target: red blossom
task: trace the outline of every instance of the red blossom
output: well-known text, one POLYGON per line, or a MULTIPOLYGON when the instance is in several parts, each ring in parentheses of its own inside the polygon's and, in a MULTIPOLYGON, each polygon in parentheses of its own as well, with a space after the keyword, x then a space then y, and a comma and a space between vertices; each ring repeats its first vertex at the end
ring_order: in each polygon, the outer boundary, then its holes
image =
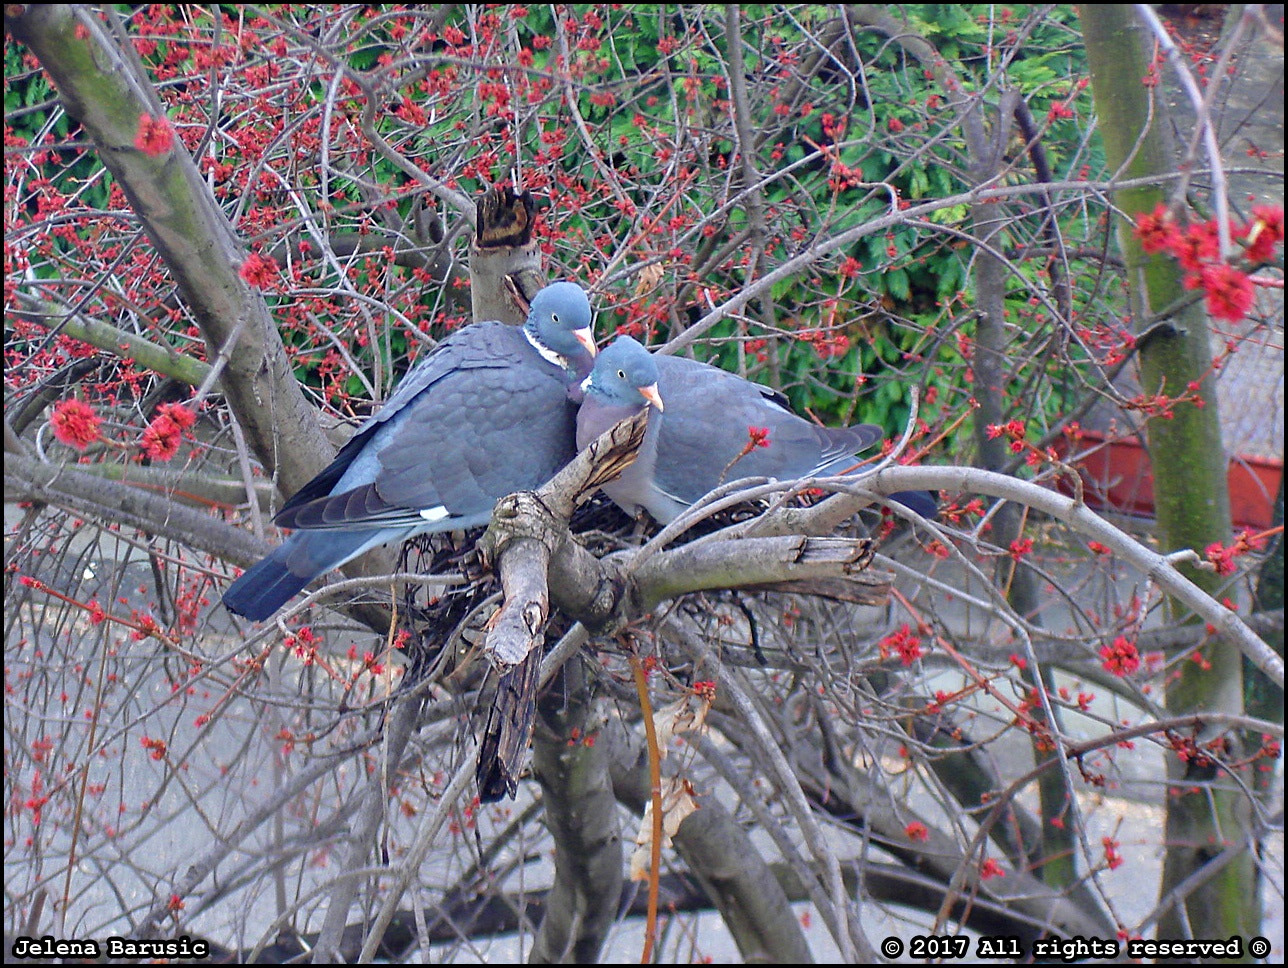
POLYGON ((951 554, 950 548, 938 539, 933 539, 925 545, 925 550, 932 555, 938 558, 945 559, 949 558, 951 554))
POLYGON ((1215 220, 1191 225, 1171 243, 1170 250, 1187 272, 1197 272, 1205 265, 1218 259, 1220 254, 1219 236, 1215 220))
POLYGON ((293 651, 296 657, 302 659, 307 666, 317 658, 317 643, 321 640, 308 625, 302 627, 293 633, 288 634, 284 642, 284 648, 293 651))
POLYGON ((904 666, 909 666, 922 656, 921 640, 911 632, 910 627, 905 623, 898 630, 883 638, 879 645, 880 655, 884 659, 897 654, 904 666))
POLYGON ((1217 573, 1222 575, 1233 574, 1236 569, 1234 559, 1251 551, 1260 550, 1264 543, 1262 536, 1253 534, 1245 528, 1236 538, 1228 549, 1217 541, 1208 545, 1204 552, 1208 561, 1213 564, 1217 573))
POLYGON ((753 447, 766 448, 770 446, 769 433, 769 429, 765 427, 748 426, 748 434, 750 443, 753 447))
POLYGON ((1166 206, 1160 203, 1152 213, 1138 215, 1134 231, 1145 252, 1151 254, 1169 250, 1179 242, 1180 234, 1167 212, 1166 206))
POLYGON ((905 833, 908 838, 916 842, 926 842, 929 838, 929 831, 925 824, 918 821, 912 821, 905 828, 905 833))
POLYGON ((1011 540, 1008 553, 1014 560, 1018 561, 1032 552, 1033 546, 1033 540, 1030 538, 1011 540))
POLYGON ((1245 230, 1247 258, 1254 262, 1268 262, 1274 257, 1274 247, 1284 240, 1284 212, 1282 206, 1253 206, 1253 219, 1245 230))
POLYGON ((1103 645, 1099 651, 1104 669, 1112 674, 1123 677, 1133 674, 1140 668, 1140 657, 1135 643, 1120 635, 1116 637, 1112 645, 1103 645))
POLYGON ((51 423, 55 437, 58 441, 79 450, 84 450, 92 443, 99 439, 100 418, 89 404, 76 399, 69 399, 59 402, 55 407, 51 419, 51 423))
POLYGON ((196 414, 186 406, 176 403, 164 403, 158 406, 158 413, 168 418, 182 430, 186 431, 192 427, 196 420, 196 414))
POLYGON ((157 157, 165 154, 172 150, 174 142, 174 130, 165 116, 153 117, 145 113, 141 117, 134 144, 137 149, 150 156, 157 157))
POLYGON ((276 281, 279 269, 273 260, 257 253, 251 253, 243 264, 239 272, 240 277, 247 283, 253 287, 262 290, 271 288, 276 281))
POLYGON ((902 121, 894 116, 888 119, 888 128, 891 133, 901 133, 904 129, 904 125, 902 121))
POLYGON ((167 745, 165 741, 161 739, 154 739, 145 735, 140 738, 141 746, 145 749, 149 750, 151 758, 158 761, 164 759, 167 749, 167 745))
POLYGON ((1106 863, 1110 869, 1115 869, 1123 864, 1123 859, 1119 851, 1119 843, 1111 837, 1106 836, 1102 838, 1102 843, 1104 847, 1106 863))
POLYGON ((1236 569, 1233 560, 1234 555, 1230 549, 1226 549, 1221 543, 1216 542, 1209 545, 1205 550, 1205 555, 1209 562, 1213 564, 1217 573, 1221 575, 1233 574, 1236 569))
POLYGON ((172 459, 178 451, 181 437, 181 428, 169 416, 162 414, 154 419, 144 430, 139 443, 140 447, 149 458, 163 462, 172 459))
POLYGON ((1005 871, 996 860, 989 858, 984 861, 980 868, 980 876, 981 880, 987 880, 994 877, 1005 877, 1005 871))
POLYGON ((851 278, 862 272, 863 267, 861 262, 853 257, 847 257, 838 269, 838 274, 845 278, 851 278))
POLYGON ((1198 274, 1198 285, 1204 290, 1208 312, 1215 318, 1233 322, 1241 321, 1252 308, 1255 298, 1252 282, 1246 273, 1232 266, 1224 264, 1212 264, 1201 267, 1198 274))

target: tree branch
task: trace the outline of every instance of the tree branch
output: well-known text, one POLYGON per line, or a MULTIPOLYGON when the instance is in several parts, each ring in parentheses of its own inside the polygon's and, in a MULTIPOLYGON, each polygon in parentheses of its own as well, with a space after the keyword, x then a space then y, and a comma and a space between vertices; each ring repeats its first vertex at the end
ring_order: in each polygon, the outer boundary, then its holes
POLYGON ((123 55, 99 21, 75 5, 25 5, 8 8, 5 28, 35 55, 54 83, 70 117, 82 126, 102 161, 125 192, 144 229, 173 274, 178 290, 204 335, 210 360, 225 352, 229 360, 221 384, 255 454, 277 478, 284 493, 294 493, 319 472, 333 453, 298 383, 263 298, 237 275, 247 253, 230 222, 216 204, 189 152, 176 140, 170 150, 156 156, 134 147, 142 116, 164 117, 164 111, 146 78, 136 76, 136 63, 123 55))
POLYGON ((886 496, 908 490, 938 490, 954 494, 979 494, 1022 503, 1061 522, 1086 537, 1106 545, 1111 552, 1154 580, 1162 589, 1214 627, 1218 635, 1241 651, 1282 690, 1284 686, 1284 661, 1259 638, 1237 613, 1224 606, 1179 571, 1173 557, 1156 553, 1079 502, 1048 488, 999 473, 959 466, 902 466, 885 468, 870 474, 829 481, 840 492, 810 508, 782 508, 747 523, 734 526, 741 534, 825 534, 872 501, 872 495, 886 496))
POLYGON ((138 487, 104 479, 66 465, 43 463, 31 457, 9 453, 4 460, 5 501, 24 500, 48 503, 109 524, 130 527, 145 533, 167 537, 233 564, 248 566, 272 549, 267 544, 245 531, 227 524, 205 513, 176 504, 168 493, 150 493, 138 487))

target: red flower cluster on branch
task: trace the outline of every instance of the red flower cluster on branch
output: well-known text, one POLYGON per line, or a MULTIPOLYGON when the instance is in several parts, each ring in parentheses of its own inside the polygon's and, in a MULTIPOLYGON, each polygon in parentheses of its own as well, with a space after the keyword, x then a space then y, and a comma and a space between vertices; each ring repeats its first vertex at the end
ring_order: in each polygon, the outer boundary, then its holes
POLYGON ((1120 843, 1112 837, 1106 836, 1102 838, 1102 844, 1104 848, 1106 865, 1110 869, 1115 869, 1122 865, 1123 859, 1120 850, 1120 843))
POLYGON ((1111 645, 1102 646, 1100 650, 1102 664, 1106 671, 1123 678, 1134 673, 1140 668, 1140 656, 1135 643, 1123 636, 1118 636, 1111 645))
POLYGON ((910 840, 923 843, 929 840, 929 831, 925 824, 919 821, 912 821, 905 828, 905 833, 910 840))
MULTIPOLYGON (((1186 273, 1183 283, 1186 289, 1204 291, 1208 313, 1217 319, 1238 322, 1251 310, 1255 297, 1253 281, 1246 270, 1221 260, 1218 225, 1215 220, 1181 226, 1162 203, 1152 212, 1138 216, 1134 232, 1147 254, 1169 253, 1177 259, 1186 273)), ((1231 226, 1231 237, 1243 246, 1243 261, 1251 266, 1268 261, 1284 238, 1284 217, 1282 207, 1254 206, 1252 219, 1242 227, 1231 226)))
POLYGON ((987 880, 996 877, 1004 877, 1006 872, 1004 868, 994 859, 988 858, 983 863, 980 868, 980 880, 987 880))
POLYGON ((263 290, 272 288, 278 278, 278 268, 275 261, 258 253, 253 253, 247 257, 239 272, 240 277, 249 285, 255 288, 263 290))
POLYGON ((162 404, 158 409, 158 414, 145 429, 140 439, 140 446, 146 455, 154 460, 167 461, 174 457, 178 450, 183 432, 192 426, 196 418, 194 412, 179 404, 162 404))
POLYGON ((90 405, 78 399, 68 399, 60 402, 55 406, 51 420, 54 436, 59 442, 83 451, 92 443, 99 439, 101 419, 90 405))
POLYGON ((1260 550, 1264 544, 1263 536, 1253 534, 1245 528, 1228 548, 1219 542, 1211 543, 1205 550, 1205 556, 1219 575, 1233 574, 1237 570, 1234 559, 1251 551, 1260 550))
POLYGON ((883 638, 879 645, 880 655, 884 659, 896 654, 904 666, 909 666, 922 656, 921 642, 920 638, 913 634, 908 624, 903 624, 898 630, 883 638))
POLYGON ((174 142, 174 130, 165 116, 153 117, 145 113, 140 116, 140 121, 134 144, 137 149, 150 156, 156 157, 166 154, 172 150, 174 142))
POLYGON ((150 757, 154 760, 161 760, 165 758, 167 750, 167 744, 164 740, 157 738, 151 738, 145 735, 141 737, 140 741, 141 745, 144 749, 149 750, 150 757))

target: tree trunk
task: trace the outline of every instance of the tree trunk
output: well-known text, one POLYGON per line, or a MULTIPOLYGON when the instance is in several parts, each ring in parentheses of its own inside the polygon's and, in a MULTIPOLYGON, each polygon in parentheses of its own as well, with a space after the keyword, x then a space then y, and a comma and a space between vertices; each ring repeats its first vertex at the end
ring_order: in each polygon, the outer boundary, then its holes
MULTIPOLYGON (((1175 156, 1166 137, 1166 103, 1142 82, 1150 67, 1139 20, 1129 5, 1079 5, 1096 106, 1108 164, 1117 177, 1150 182, 1114 193, 1119 208, 1118 237, 1126 267, 1132 315, 1136 323, 1142 391, 1174 399, 1184 397, 1189 386, 1197 383, 1204 407, 1181 401, 1167 408, 1168 416, 1152 416, 1145 425, 1154 477, 1158 535, 1164 551, 1206 548, 1211 542, 1229 542, 1231 527, 1227 486, 1227 461, 1222 443, 1207 320, 1201 303, 1191 302, 1167 317, 1155 318, 1183 293, 1181 268, 1169 254, 1146 254, 1132 232, 1133 220, 1165 201, 1163 179, 1175 170, 1175 156)), ((1213 938, 1256 934, 1257 906, 1249 903, 1256 885, 1252 857, 1246 852, 1208 878, 1202 868, 1249 830, 1248 803, 1209 758, 1170 756, 1162 897, 1175 901, 1158 923, 1159 938, 1213 938), (1199 884, 1178 898, 1178 888, 1191 877, 1199 884)), ((1241 656, 1226 643, 1214 640, 1201 647, 1201 656, 1181 661, 1166 694, 1170 713, 1197 711, 1242 712, 1241 656)), ((1220 578, 1214 573, 1182 564, 1185 575, 1210 593, 1219 595, 1220 578)), ((1175 619, 1194 621, 1173 604, 1175 619)))
POLYGON ((547 825, 555 842, 555 877, 529 959, 532 964, 596 963, 617 915, 623 882, 623 856, 616 799, 609 776, 610 744, 596 742, 604 721, 580 661, 572 661, 561 670, 563 689, 553 687, 541 704, 540 726, 534 741, 533 770, 542 787, 547 825))

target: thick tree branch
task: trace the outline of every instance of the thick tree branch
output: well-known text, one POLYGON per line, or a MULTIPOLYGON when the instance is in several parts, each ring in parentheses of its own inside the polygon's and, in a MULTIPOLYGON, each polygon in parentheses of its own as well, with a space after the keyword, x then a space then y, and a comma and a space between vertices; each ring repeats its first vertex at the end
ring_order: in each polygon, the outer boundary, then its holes
POLYGON ((556 844, 555 872, 546 910, 530 954, 531 963, 596 963, 618 912, 624 877, 623 854, 618 812, 609 775, 612 758, 612 744, 586 741, 598 737, 604 719, 594 700, 581 663, 574 661, 563 666, 564 688, 551 689, 540 705, 539 725, 533 744, 533 770, 544 794, 546 823, 556 844))
POLYGON ((172 149, 156 156, 134 147, 143 116, 163 118, 166 113, 145 78, 137 77, 135 61, 123 55, 93 12, 78 5, 13 5, 6 8, 6 29, 35 55, 56 86, 68 114, 84 129, 104 164, 124 190, 147 235, 170 268, 181 296, 203 333, 211 360, 227 355, 221 385, 253 451, 276 477, 284 493, 294 493, 323 468, 333 452, 300 388, 263 298, 237 275, 248 254, 226 216, 220 211, 190 154, 176 139, 172 149))
MULTIPOLYGON (((699 809, 684 818, 673 837, 674 846, 720 912, 746 963, 806 964, 814 961, 785 892, 745 830, 712 794, 698 794, 699 809)), ((610 762, 613 790, 618 799, 640 817, 651 794, 646 748, 634 742, 619 719, 609 722, 598 744, 612 751, 610 762)), ((804 888, 800 888, 798 899, 804 896, 804 888)))
MULTIPOLYGON (((77 465, 55 465, 36 462, 36 466, 48 467, 63 466, 83 477, 115 482, 131 488, 154 493, 196 507, 231 507, 246 502, 246 485, 240 480, 194 472, 176 471, 154 466, 108 463, 77 465)), ((34 481, 27 477, 31 464, 15 471, 13 477, 15 484, 11 489, 7 475, 4 497, 6 503, 47 499, 39 493, 34 481), (25 480, 25 485, 18 486, 16 481, 25 480)), ((164 537, 182 538, 177 534, 171 534, 168 520, 157 520, 148 532, 164 537)), ((101 495, 86 492, 81 488, 89 482, 79 479, 64 493, 79 494, 93 502, 101 495)), ((264 480, 254 484, 261 502, 272 500, 271 485, 264 480)), ((92 503, 83 507, 88 514, 92 503)))
POLYGON ((66 465, 43 463, 31 457, 6 453, 4 464, 5 499, 44 502, 113 524, 134 528, 144 533, 162 535, 233 564, 248 566, 269 551, 269 546, 246 531, 226 524, 211 515, 176 504, 169 493, 150 493, 139 487, 104 479, 66 465))
MULTIPOLYGON (((599 565, 594 556, 572 540, 567 526, 575 507, 632 461, 642 441, 648 414, 641 413, 610 428, 553 478, 535 492, 522 492, 502 499, 494 509, 491 524, 479 542, 479 553, 485 563, 494 563, 502 582, 506 602, 491 623, 485 651, 499 670, 505 671, 520 663, 540 641, 549 611, 547 574, 553 554, 575 560, 571 570, 599 571, 599 565)), ((575 618, 585 621, 579 612, 594 599, 584 597, 585 587, 598 587, 598 580, 568 590, 583 604, 565 610, 575 618)), ((566 562, 561 567, 565 573, 571 569, 566 562)))
MULTIPOLYGON (((739 534, 826 534, 871 502, 873 494, 886 496, 908 490, 938 490, 953 494, 978 494, 1018 502, 1060 521, 1077 532, 1108 547, 1111 552, 1154 580, 1163 590, 1214 627, 1219 636, 1236 646, 1282 690, 1284 683, 1284 661, 1261 640, 1237 613, 1227 608, 1177 570, 1177 555, 1160 555, 1074 499, 1050 489, 1006 475, 960 466, 897 466, 836 483, 837 489, 847 489, 810 508, 783 508, 734 528, 739 534)), ((1179 552, 1184 558, 1199 559, 1198 553, 1179 552)))
POLYGON ((194 387, 202 384, 210 373, 210 365, 193 357, 185 355, 171 347, 162 345, 83 313, 69 312, 56 303, 19 293, 17 299, 29 308, 18 313, 20 317, 86 343, 120 358, 132 360, 141 366, 194 387))
POLYGON ((873 604, 882 599, 882 589, 888 590, 889 580, 864 574, 872 558, 872 542, 868 538, 785 536, 757 538, 736 538, 688 545, 650 557, 639 569, 631 572, 635 606, 645 613, 664 600, 691 592, 715 588, 811 591, 873 604))

